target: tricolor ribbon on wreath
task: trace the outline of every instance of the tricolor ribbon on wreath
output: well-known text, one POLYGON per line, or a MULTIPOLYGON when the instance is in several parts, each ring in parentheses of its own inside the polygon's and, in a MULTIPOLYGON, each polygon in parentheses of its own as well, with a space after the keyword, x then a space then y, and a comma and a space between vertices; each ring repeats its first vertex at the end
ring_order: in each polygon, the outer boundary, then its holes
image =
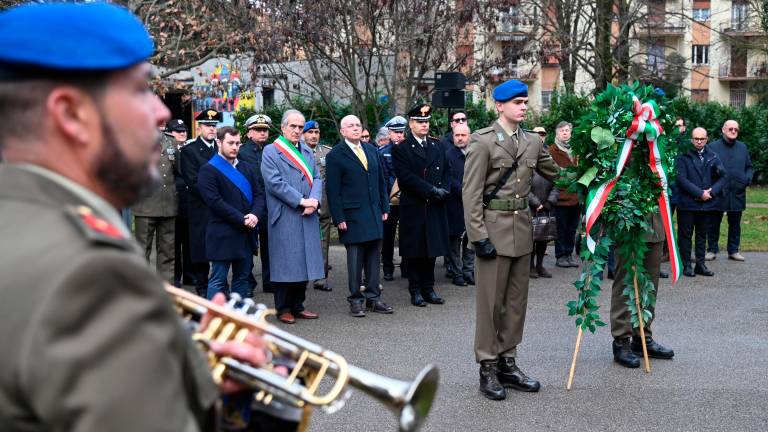
POLYGON ((655 101, 643 103, 633 94, 633 108, 634 118, 630 127, 627 131, 627 137, 622 145, 616 165, 615 176, 602 184, 590 187, 586 199, 586 222, 587 246, 593 254, 595 250, 596 241, 590 234, 612 190, 622 173, 631 153, 633 146, 641 136, 645 137, 650 149, 649 167, 659 178, 662 190, 658 198, 658 203, 662 218, 670 256, 671 271, 673 284, 679 279, 681 270, 681 260, 672 224, 672 218, 668 195, 668 179, 667 174, 668 168, 662 158, 657 139, 664 132, 657 117, 661 111, 655 101))

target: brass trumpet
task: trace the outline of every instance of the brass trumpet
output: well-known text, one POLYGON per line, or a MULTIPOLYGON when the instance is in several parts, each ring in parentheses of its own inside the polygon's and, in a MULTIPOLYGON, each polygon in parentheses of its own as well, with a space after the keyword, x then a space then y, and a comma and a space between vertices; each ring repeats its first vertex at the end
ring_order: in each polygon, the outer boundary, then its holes
POLYGON ((250 298, 242 302, 235 293, 224 307, 181 289, 166 284, 166 289, 172 297, 178 312, 194 329, 193 337, 206 354, 215 382, 220 383, 224 376, 230 377, 257 390, 256 400, 268 406, 276 398, 287 404, 304 409, 306 419, 313 408, 321 407, 330 412, 334 412, 342 407, 349 396, 348 386, 358 389, 381 402, 396 414, 400 432, 416 431, 427 417, 437 390, 439 374, 435 365, 428 365, 410 382, 388 378, 348 364, 342 356, 296 336, 266 322, 266 318, 275 313, 262 304, 255 304, 250 298), (295 362, 287 376, 275 372, 275 363, 271 360, 265 366, 257 367, 226 357, 220 358, 207 348, 210 342, 243 341, 251 330, 261 333, 273 358, 295 362), (204 329, 200 329, 200 321, 206 313, 210 318, 204 329), (323 380, 331 388, 321 394, 320 389, 323 380))

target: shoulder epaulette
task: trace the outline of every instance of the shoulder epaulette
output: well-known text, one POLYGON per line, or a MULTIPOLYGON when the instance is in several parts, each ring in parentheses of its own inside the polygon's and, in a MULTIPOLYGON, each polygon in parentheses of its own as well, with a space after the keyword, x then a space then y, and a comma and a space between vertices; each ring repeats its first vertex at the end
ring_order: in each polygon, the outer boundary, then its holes
POLYGON ((321 145, 321 147, 325 148, 325 149, 330 151, 331 149, 332 151, 333 147, 326 145, 321 145))
POLYGON ((84 206, 78 206, 67 209, 66 213, 69 218, 80 230, 88 240, 92 242, 113 245, 125 249, 131 249, 131 239, 125 236, 122 230, 100 217, 94 214, 91 208, 84 206))
POLYGON ((490 126, 478 130, 474 132, 481 135, 490 133, 494 132, 494 128, 491 126, 490 126))

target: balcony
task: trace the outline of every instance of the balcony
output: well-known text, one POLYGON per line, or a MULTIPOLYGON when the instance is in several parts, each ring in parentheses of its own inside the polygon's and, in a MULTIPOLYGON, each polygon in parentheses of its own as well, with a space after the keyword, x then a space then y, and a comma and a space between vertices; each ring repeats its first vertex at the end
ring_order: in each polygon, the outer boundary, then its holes
POLYGON ((680 37, 684 35, 686 30, 686 25, 681 16, 668 14, 661 16, 649 16, 648 21, 641 24, 641 32, 646 35, 654 37, 680 37))
POLYGON ((720 65, 718 72, 718 79, 721 81, 729 81, 733 82, 746 81, 753 81, 768 80, 768 64, 764 63, 760 63, 747 68, 743 68, 743 70, 733 69, 730 64, 720 65))
POLYGON ((498 24, 495 39, 500 42, 519 41, 525 41, 533 35, 534 29, 533 23, 531 19, 523 16, 515 15, 502 14, 498 24))
POLYGON ((732 37, 740 37, 744 38, 766 36, 768 35, 762 28, 757 17, 750 16, 750 17, 739 19, 731 19, 720 23, 719 30, 722 33, 732 37))
POLYGON ((505 67, 493 67, 488 71, 487 75, 491 83, 499 83, 511 79, 516 79, 525 82, 534 82, 538 77, 538 69, 535 65, 529 64, 518 65, 518 64, 511 63, 505 67))

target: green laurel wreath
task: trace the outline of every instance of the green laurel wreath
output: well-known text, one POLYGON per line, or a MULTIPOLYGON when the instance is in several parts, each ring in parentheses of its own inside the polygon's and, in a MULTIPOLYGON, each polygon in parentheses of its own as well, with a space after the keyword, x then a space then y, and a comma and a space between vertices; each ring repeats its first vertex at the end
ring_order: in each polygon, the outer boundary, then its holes
MULTIPOLYGON (((578 298, 567 303, 569 316, 576 316, 575 325, 594 333, 596 328, 607 325, 600 318, 597 298, 601 290, 601 276, 607 262, 610 247, 615 244, 615 253, 621 257, 627 270, 624 292, 631 313, 633 326, 639 326, 633 282, 636 275, 644 323, 652 317, 649 309, 655 305, 655 288, 643 263, 647 248, 643 235, 649 231, 648 216, 659 210, 657 200, 661 191, 658 177, 649 167, 649 148, 644 136, 637 140, 623 172, 608 198, 592 231, 596 244, 594 254, 581 241, 580 256, 584 262, 580 276, 572 285, 578 290, 578 298)), ((665 133, 657 138, 662 158, 668 167, 674 167, 676 151, 668 146, 675 119, 665 111, 666 101, 664 93, 652 86, 636 84, 617 87, 611 85, 596 97, 589 111, 575 122, 574 131, 570 144, 578 163, 567 170, 557 182, 558 186, 586 197, 590 185, 605 183, 615 176, 618 153, 626 138, 635 116, 633 109, 633 95, 643 102, 655 101, 661 111, 657 117, 665 133)), ((674 181, 674 173, 668 173, 670 182, 674 181)))

